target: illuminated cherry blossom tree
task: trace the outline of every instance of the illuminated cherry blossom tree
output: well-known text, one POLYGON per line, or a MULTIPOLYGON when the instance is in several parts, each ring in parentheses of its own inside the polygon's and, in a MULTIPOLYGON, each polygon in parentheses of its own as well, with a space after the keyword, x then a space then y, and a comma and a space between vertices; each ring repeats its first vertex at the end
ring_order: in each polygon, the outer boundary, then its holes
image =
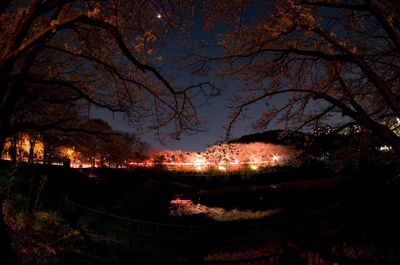
POLYGON ((152 156, 154 163, 159 163, 168 167, 171 169, 184 170, 198 170, 202 171, 214 168, 222 170, 240 170, 247 166, 251 166, 252 169, 256 169, 261 166, 272 166, 282 164, 284 164, 297 158, 299 152, 290 146, 277 145, 264 143, 249 143, 247 144, 235 143, 233 144, 221 144, 211 146, 201 153, 191 152, 190 153, 179 150, 162 150, 154 152, 152 156))

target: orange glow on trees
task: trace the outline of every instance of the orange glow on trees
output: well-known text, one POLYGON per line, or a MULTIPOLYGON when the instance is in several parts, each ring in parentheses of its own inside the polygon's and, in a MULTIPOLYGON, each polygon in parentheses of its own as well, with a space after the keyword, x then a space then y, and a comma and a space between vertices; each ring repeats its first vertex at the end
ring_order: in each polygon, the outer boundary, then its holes
POLYGON ((192 162, 194 169, 198 171, 202 171, 207 169, 208 164, 207 160, 203 157, 203 155, 197 153, 192 156, 192 162))
POLYGON ((152 158, 153 164, 160 164, 172 170, 192 170, 203 171, 213 169, 224 171, 240 170, 248 168, 252 170, 256 170, 262 167, 278 165, 283 164, 295 158, 296 151, 290 146, 277 145, 264 143, 252 143, 246 144, 236 143, 234 144, 224 144, 211 146, 201 153, 191 152, 185 152, 178 150, 163 150, 153 153, 152 158))
POLYGON ((20 133, 12 137, 7 138, 4 146, 4 149, 0 157, 7 160, 12 160, 23 161, 32 163, 36 161, 40 161, 43 157, 44 148, 43 143, 40 135, 32 133, 33 134, 25 133, 20 133))

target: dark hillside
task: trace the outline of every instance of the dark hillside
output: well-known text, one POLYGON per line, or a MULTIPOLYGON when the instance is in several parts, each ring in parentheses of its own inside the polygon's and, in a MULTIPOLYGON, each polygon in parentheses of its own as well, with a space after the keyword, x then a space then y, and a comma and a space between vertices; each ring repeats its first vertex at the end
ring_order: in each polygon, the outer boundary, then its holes
POLYGON ((259 142, 276 144, 287 145, 293 145, 299 148, 304 147, 305 143, 310 139, 310 135, 303 132, 297 131, 273 130, 257 133, 245 135, 231 141, 229 143, 244 143, 259 142))

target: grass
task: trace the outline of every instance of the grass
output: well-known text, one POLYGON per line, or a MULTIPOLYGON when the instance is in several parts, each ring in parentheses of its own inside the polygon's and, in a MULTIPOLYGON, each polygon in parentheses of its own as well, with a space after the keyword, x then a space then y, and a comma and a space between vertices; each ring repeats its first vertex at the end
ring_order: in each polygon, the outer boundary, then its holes
MULTIPOLYGON (((233 258, 266 253, 270 244, 279 251, 289 243, 300 247, 295 251, 299 257, 310 252, 317 253, 328 260, 363 260, 365 264, 373 262, 380 264, 399 261, 400 247, 396 239, 400 236, 400 218, 397 214, 400 190, 399 184, 383 184, 388 178, 396 175, 397 163, 378 167, 374 164, 364 166, 361 170, 348 170, 341 173, 350 176, 350 181, 345 183, 347 201, 338 208, 316 215, 305 216, 289 221, 282 220, 258 230, 218 234, 206 230, 184 235, 179 229, 170 233, 166 230, 153 231, 137 229, 120 220, 101 218, 97 215, 69 214, 64 210, 63 199, 65 195, 72 196, 83 204, 90 205, 112 212, 129 214, 129 210, 121 210, 124 202, 131 204, 143 199, 144 208, 159 207, 162 213, 168 205, 165 201, 177 192, 195 193, 202 189, 220 196, 225 192, 231 192, 234 198, 241 189, 258 188, 278 182, 283 190, 304 189, 308 192, 314 185, 317 198, 319 193, 335 198, 335 191, 329 188, 337 176, 322 165, 313 165, 277 167, 251 174, 247 172, 227 174, 222 178, 201 176, 196 174, 181 175, 177 173, 152 170, 113 170, 109 169, 93 170, 100 178, 87 180, 85 172, 59 167, 20 166, 15 179, 10 183, 10 167, 4 166, 0 169, 0 191, 6 191, 11 183, 11 191, 3 205, 3 210, 22 264, 83 264, 192 264, 206 257, 214 261, 221 257, 233 258), (383 174, 386 178, 378 181, 383 174), (47 182, 42 181, 44 177, 48 178, 47 182), (274 238, 273 243, 267 240, 274 238)), ((280 198, 300 202, 300 197, 288 197, 288 193, 283 192, 280 198)), ((158 221, 161 215, 149 216, 158 221)), ((342 190, 338 190, 336 196, 342 196, 342 190)))

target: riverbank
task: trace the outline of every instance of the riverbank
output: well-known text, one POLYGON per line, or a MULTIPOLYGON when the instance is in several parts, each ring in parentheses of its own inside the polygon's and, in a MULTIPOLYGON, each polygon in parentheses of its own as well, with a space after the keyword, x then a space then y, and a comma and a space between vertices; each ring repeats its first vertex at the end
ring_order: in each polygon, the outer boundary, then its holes
POLYGON ((70 169, 61 167, 20 165, 16 170, 10 164, 2 165, 0 182, 3 190, 9 190, 3 205, 3 211, 22 264, 194 264, 198 262, 209 264, 238 264, 240 260, 255 264, 270 262, 274 264, 304 264, 310 257, 321 262, 313 264, 396 264, 399 260, 400 247, 396 240, 400 235, 398 209, 400 186, 394 178, 396 168, 375 166, 340 176, 332 173, 319 175, 316 169, 310 179, 300 168, 281 168, 281 172, 273 171, 244 178, 223 176, 210 178, 196 175, 179 175, 162 171, 94 169, 90 171, 70 169), (210 206, 223 206, 230 210, 237 202, 246 201, 242 195, 247 193, 247 202, 240 206, 243 210, 255 201, 261 206, 270 207, 272 202, 283 205, 285 201, 299 211, 291 218, 263 219, 263 227, 254 221, 236 222, 231 223, 242 228, 219 234, 212 230, 196 230, 196 225, 214 225, 203 217, 172 219, 166 218, 170 200, 178 194, 185 194, 191 199, 201 196, 202 204, 210 206), (82 212, 66 215, 65 202, 66 196, 83 205, 106 214, 94 214, 89 217, 82 212), (154 226, 149 231, 142 227, 140 231, 125 220, 134 217, 140 217, 143 222, 151 221, 157 224, 173 221, 176 226, 175 230, 154 226), (302 204, 314 209, 304 214, 304 208, 297 208, 302 204), (109 219, 109 213, 121 216, 122 220, 109 219), (253 229, 244 229, 247 224, 253 229), (266 196, 259 200, 260 195, 266 196))

